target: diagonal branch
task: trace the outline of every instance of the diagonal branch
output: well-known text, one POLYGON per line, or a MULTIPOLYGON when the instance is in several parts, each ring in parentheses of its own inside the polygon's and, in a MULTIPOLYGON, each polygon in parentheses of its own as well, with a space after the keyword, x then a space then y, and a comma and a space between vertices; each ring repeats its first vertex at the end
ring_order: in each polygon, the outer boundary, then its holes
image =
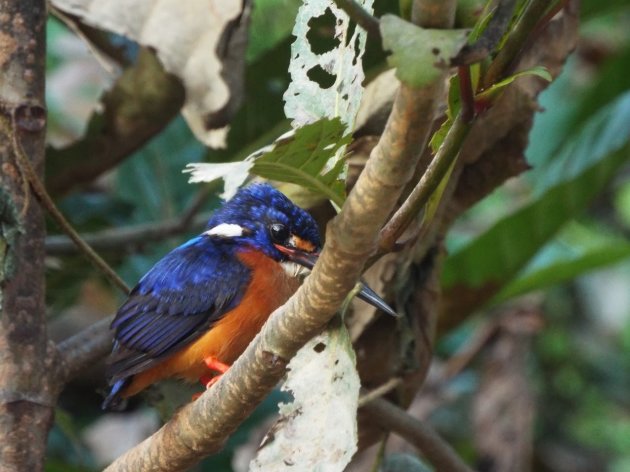
POLYGON ((112 88, 103 98, 104 113, 93 115, 89 125, 87 135, 79 141, 63 149, 49 149, 47 167, 47 188, 52 195, 64 194, 77 186, 88 183, 106 171, 114 167, 158 133, 176 116, 184 102, 184 94, 183 87, 175 77, 166 73, 156 57, 147 50, 140 50, 136 64, 125 71, 112 88))
POLYGON ((118 275, 80 236, 59 210, 51 199, 24 152, 16 135, 13 138, 16 155, 16 159, 20 166, 25 177, 42 204, 61 228, 76 245, 85 256, 115 285, 125 293, 129 293, 129 289, 125 283, 118 275))
POLYGON ((414 89, 401 85, 385 130, 339 215, 327 227, 326 245, 311 275, 287 303, 273 313, 259 334, 221 380, 194 402, 184 407, 158 432, 119 458, 105 470, 112 471, 182 470, 188 468, 204 456, 220 449, 226 439, 272 389, 284 374, 286 363, 297 351, 330 320, 358 279, 364 264, 375 249, 379 231, 396 203, 406 183, 411 179, 421 151, 426 145, 434 117, 436 96, 440 98, 444 80, 443 76, 423 89, 414 89))
POLYGON ((367 32, 371 39, 380 41, 381 38, 378 19, 373 16, 360 5, 353 0, 334 0, 335 4, 341 9, 345 11, 347 15, 367 32))
POLYGON ((432 427, 419 421, 408 414, 404 410, 381 398, 377 398, 362 406, 380 426, 401 436, 420 450, 420 451, 434 467, 438 471, 461 472, 474 472, 471 468, 466 465, 449 444, 444 441, 432 427))

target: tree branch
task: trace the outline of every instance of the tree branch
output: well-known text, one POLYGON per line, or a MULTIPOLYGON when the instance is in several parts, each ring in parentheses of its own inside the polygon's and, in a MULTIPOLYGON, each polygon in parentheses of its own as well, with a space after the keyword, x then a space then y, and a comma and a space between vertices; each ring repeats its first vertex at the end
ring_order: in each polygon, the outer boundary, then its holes
POLYGON ((428 425, 419 421, 407 414, 404 410, 381 398, 377 398, 362 407, 369 413, 374 421, 382 427, 401 436, 420 450, 420 451, 434 467, 438 471, 461 472, 474 472, 471 468, 467 466, 452 448, 428 425))
POLYGON ((465 122, 460 112, 454 121, 437 153, 418 183, 406 200, 396 212, 380 233, 380 239, 379 246, 382 252, 390 252, 398 239, 413 220, 420 212, 444 177, 450 166, 458 154, 471 126, 470 122, 465 122))
POLYGON ((112 345, 112 334, 109 327, 113 319, 112 315, 95 323, 89 327, 63 341, 56 346, 61 356, 60 371, 60 381, 63 385, 76 376, 85 369, 101 359, 111 351, 112 345))
MULTIPOLYGON (((159 240, 180 234, 190 230, 200 230, 204 228, 211 214, 207 213, 195 214, 198 209, 189 208, 181 217, 173 218, 157 222, 140 224, 128 227, 109 229, 92 233, 83 234, 81 238, 95 250, 107 250, 133 246, 159 240)), ((46 237, 46 250, 49 255, 65 255, 77 253, 77 247, 68 236, 60 235, 55 235, 46 237)))
POLYGON ((15 144, 20 143, 37 173, 41 176, 44 153, 46 115, 44 89, 45 63, 46 5, 43 0, 4 0, 0 5, 0 183, 0 469, 10 471, 43 470, 48 431, 52 424, 58 388, 54 378, 57 353, 47 337, 44 285, 44 250, 45 222, 42 209, 28 198, 29 189, 15 144))
POLYGON ((549 5, 548 0, 532 0, 527 6, 511 32, 505 43, 489 67, 482 80, 482 90, 489 87, 504 77, 510 70, 512 64, 516 64, 520 54, 534 28, 542 17, 549 5))
POLYGON ((29 183, 42 204, 61 228, 76 245, 80 250, 111 282, 125 293, 129 293, 129 289, 125 283, 118 275, 80 236, 55 205, 35 172, 24 152, 15 134, 13 139, 16 158, 22 170, 24 177, 29 183))
POLYGON ((52 195, 60 195, 68 192, 75 187, 90 182, 103 173, 117 165, 158 133, 176 116, 184 102, 184 88, 173 75, 166 73, 156 57, 149 50, 141 49, 135 65, 125 70, 112 89, 105 94, 102 100, 105 112, 92 115, 86 136, 79 141, 63 149, 48 149, 47 188, 52 195))
POLYGON ((381 37, 380 33, 379 20, 373 16, 360 5, 353 0, 333 0, 336 5, 346 13, 349 17, 366 31, 371 38, 380 41, 381 37))

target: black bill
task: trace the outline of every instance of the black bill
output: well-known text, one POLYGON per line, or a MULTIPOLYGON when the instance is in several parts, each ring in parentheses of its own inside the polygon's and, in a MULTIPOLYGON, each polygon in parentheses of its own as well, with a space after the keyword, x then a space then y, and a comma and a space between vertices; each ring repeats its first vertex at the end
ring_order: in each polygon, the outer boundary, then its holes
MULTIPOLYGON (((360 299, 368 303, 378 309, 392 316, 397 317, 398 315, 379 295, 362 281, 360 280, 361 288, 356 296, 360 299)), ((309 269, 313 268, 319 256, 319 253, 308 253, 297 249, 289 248, 276 244, 275 245, 276 248, 287 256, 289 260, 305 267, 309 269)))

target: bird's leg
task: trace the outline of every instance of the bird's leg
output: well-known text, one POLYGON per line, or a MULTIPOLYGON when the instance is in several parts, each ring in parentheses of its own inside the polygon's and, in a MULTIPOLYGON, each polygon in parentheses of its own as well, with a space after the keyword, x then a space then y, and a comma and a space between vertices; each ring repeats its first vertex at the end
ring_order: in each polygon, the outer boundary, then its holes
POLYGON ((217 382, 221 375, 223 375, 230 367, 230 366, 218 360, 216 357, 211 356, 204 359, 204 362, 209 369, 217 374, 210 376, 204 375, 199 378, 200 383, 202 383, 207 389, 217 382))
MULTIPOLYGON (((203 385, 208 389, 218 381, 221 376, 230 368, 230 366, 218 360, 216 357, 211 356, 204 359, 204 362, 208 368, 212 371, 217 372, 218 374, 211 376, 204 375, 199 378, 199 382, 203 385)), ((193 395, 192 399, 195 400, 202 394, 198 393, 193 395)))
POLYGON ((204 362, 209 369, 213 371, 218 372, 220 375, 226 372, 230 367, 230 366, 220 361, 214 356, 211 356, 204 359, 204 362))

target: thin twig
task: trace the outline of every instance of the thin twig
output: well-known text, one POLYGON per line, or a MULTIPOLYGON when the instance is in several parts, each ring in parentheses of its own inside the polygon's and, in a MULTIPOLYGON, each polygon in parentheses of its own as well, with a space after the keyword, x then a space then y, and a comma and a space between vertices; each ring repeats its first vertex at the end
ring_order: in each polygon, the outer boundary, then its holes
POLYGON ((491 54, 505 34, 512 18, 514 10, 516 4, 516 0, 501 0, 497 6, 485 29, 480 36, 474 43, 464 46, 451 62, 456 66, 469 65, 481 61, 491 54))
POLYGON ((569 0, 559 0, 545 14, 541 19, 536 26, 534 30, 531 34, 531 36, 535 37, 541 33, 541 32, 561 10, 568 6, 569 0))
MULTIPOLYGON (((200 230, 204 228, 211 214, 205 212, 194 217, 191 222, 184 224, 182 218, 173 218, 157 222, 140 224, 127 227, 109 229, 97 232, 81 234, 84 241, 94 249, 102 251, 143 244, 177 235, 189 230, 193 231, 200 230)), ((46 237, 46 250, 49 255, 66 255, 76 253, 77 249, 73 242, 66 235, 54 235, 46 237)))
POLYGON ((380 33, 379 20, 373 16, 360 5, 353 0, 334 0, 334 3, 341 9, 355 22, 366 31, 371 38, 380 41, 380 33))
MULTIPOLYGON (((212 213, 207 212, 197 215, 199 211, 207 199, 217 188, 218 184, 204 185, 197 194, 181 216, 154 223, 147 223, 121 228, 109 229, 93 233, 82 234, 82 239, 95 250, 117 249, 123 246, 130 246, 138 243, 143 244, 147 242, 161 239, 179 234, 189 230, 199 230, 205 227, 212 213)), ((72 241, 66 235, 54 235, 46 237, 46 249, 48 254, 57 255, 71 254, 76 252, 77 248, 72 241)))
MULTIPOLYGON (((157 223, 146 223, 129 227, 110 229, 93 233, 83 234, 82 239, 94 249, 116 249, 122 246, 127 246, 161 239, 179 234, 189 229, 194 230, 204 228, 211 213, 197 214, 209 196, 219 184, 210 184, 203 187, 198 193, 180 217, 164 220, 157 223)), ((46 238, 46 248, 48 254, 60 255, 69 254, 76 252, 76 247, 68 237, 63 235, 53 235, 46 238)))
POLYGON ((507 38, 504 45, 499 51, 489 67, 487 72, 483 78, 483 89, 487 88, 503 78, 505 74, 509 72, 512 64, 516 64, 520 52, 525 45, 531 33, 546 11, 549 4, 548 0, 531 0, 520 17, 507 38))
POLYGON ((458 75, 461 98, 461 110, 462 118, 466 124, 470 122, 475 118, 475 106, 474 93, 471 78, 470 66, 467 65, 458 67, 458 75))
POLYGON ((370 415, 372 419, 382 427, 396 433, 418 448, 423 455, 434 467, 438 471, 461 472, 473 472, 473 469, 466 465, 449 444, 444 441, 428 424, 419 421, 408 414, 404 410, 381 398, 377 398, 363 407, 370 415))
POLYGON ((379 247, 382 252, 390 252, 401 235, 426 204, 431 196, 446 174, 451 164, 458 154, 463 142, 471 127, 471 122, 465 122, 460 111, 455 119, 442 144, 415 188, 381 231, 380 236, 379 247))
POLYGON ((359 398, 358 403, 359 408, 363 406, 373 400, 381 397, 385 395, 397 387, 402 383, 402 378, 391 378, 386 382, 378 387, 365 393, 359 398))
MULTIPOLYGON (((83 241, 79 235, 58 209, 46 191, 42 183, 33 168, 23 149, 16 132, 13 135, 13 143, 14 151, 19 162, 20 167, 25 174, 31 186, 43 205, 61 228, 74 242, 86 256, 109 280, 126 293, 129 293, 129 288, 125 283, 107 263, 87 244, 83 241)), ((18 129, 16 124, 14 129, 18 129)), ((13 116, 14 121, 17 118, 13 116)))

